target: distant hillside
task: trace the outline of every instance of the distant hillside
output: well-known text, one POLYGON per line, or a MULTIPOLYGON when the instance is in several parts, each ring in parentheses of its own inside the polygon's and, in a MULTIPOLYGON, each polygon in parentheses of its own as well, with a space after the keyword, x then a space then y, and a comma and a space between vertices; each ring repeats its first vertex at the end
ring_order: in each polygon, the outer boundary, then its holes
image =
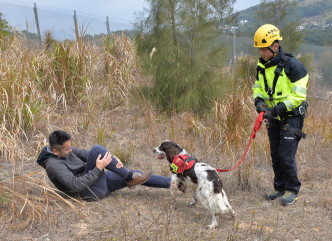
MULTIPOLYGON (((298 5, 297 9, 294 9, 293 16, 295 18, 299 18, 301 24, 298 29, 305 32, 304 41, 308 43, 312 43, 322 45, 327 45, 332 46, 332 0, 298 0, 298 5)), ((259 5, 257 5, 239 12, 238 18, 240 25, 240 30, 246 30, 247 33, 252 33, 256 26, 254 17, 255 15, 255 11, 258 9, 259 5)))
POLYGON ((326 25, 331 25, 332 23, 332 1, 330 0, 299 0, 298 11, 298 13, 301 17, 303 24, 315 24, 323 26, 326 25))

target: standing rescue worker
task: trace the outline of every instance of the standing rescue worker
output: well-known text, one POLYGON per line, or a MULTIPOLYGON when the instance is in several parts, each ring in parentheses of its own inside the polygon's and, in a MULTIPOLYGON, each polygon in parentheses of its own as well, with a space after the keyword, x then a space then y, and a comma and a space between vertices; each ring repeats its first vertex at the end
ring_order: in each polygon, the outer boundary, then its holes
POLYGON ((285 205, 292 204, 298 199, 298 193, 300 189, 301 183, 298 177, 295 157, 299 142, 301 138, 305 138, 305 134, 302 131, 307 106, 306 99, 306 88, 309 76, 303 64, 290 54, 284 52, 278 43, 283 39, 278 28, 270 24, 265 24, 256 31, 254 38, 254 47, 258 48, 261 57, 258 62, 257 70, 256 81, 253 87, 253 95, 257 112, 265 111, 264 118, 267 119, 267 125, 274 175, 274 191, 263 196, 267 200, 273 200, 280 197, 281 203, 285 205))

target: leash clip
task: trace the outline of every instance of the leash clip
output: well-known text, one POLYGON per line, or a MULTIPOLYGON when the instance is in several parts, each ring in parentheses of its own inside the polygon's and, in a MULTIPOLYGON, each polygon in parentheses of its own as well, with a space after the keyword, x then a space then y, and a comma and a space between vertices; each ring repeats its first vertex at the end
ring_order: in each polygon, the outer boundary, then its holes
POLYGON ((306 115, 305 114, 305 108, 302 104, 299 108, 299 114, 302 116, 306 115))

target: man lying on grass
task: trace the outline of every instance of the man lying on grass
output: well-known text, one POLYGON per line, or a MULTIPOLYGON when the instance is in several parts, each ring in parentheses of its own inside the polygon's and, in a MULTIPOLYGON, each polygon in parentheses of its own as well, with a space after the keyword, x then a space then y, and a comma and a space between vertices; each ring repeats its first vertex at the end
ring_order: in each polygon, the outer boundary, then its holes
POLYGON ((132 187, 139 184, 143 184, 150 187, 163 188, 169 188, 170 184, 170 178, 154 175, 152 175, 152 170, 145 173, 138 171, 129 171, 117 157, 113 156, 103 146, 95 145, 89 150, 78 149, 71 146, 71 135, 66 132, 61 130, 56 130, 49 137, 49 146, 44 147, 37 160, 38 164, 45 168, 49 178, 58 189, 68 195, 74 197, 80 197, 88 201, 95 201, 105 197, 113 191, 121 189, 125 187, 132 187))

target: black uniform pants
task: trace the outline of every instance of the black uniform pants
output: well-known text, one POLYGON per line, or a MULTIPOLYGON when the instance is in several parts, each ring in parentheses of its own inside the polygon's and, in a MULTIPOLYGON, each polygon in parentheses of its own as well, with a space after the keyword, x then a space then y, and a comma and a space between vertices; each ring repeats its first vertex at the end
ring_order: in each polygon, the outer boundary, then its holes
POLYGON ((282 121, 275 119, 269 120, 267 126, 268 130, 268 134, 270 142, 270 147, 272 160, 272 164, 274 172, 274 186, 275 190, 280 191, 290 191, 297 194, 299 192, 301 184, 300 180, 298 179, 296 162, 295 161, 295 157, 297 150, 299 142, 301 138, 288 130, 285 130, 284 127, 287 124, 292 127, 302 130, 303 127, 304 117, 300 116, 294 117, 285 117, 282 121))

